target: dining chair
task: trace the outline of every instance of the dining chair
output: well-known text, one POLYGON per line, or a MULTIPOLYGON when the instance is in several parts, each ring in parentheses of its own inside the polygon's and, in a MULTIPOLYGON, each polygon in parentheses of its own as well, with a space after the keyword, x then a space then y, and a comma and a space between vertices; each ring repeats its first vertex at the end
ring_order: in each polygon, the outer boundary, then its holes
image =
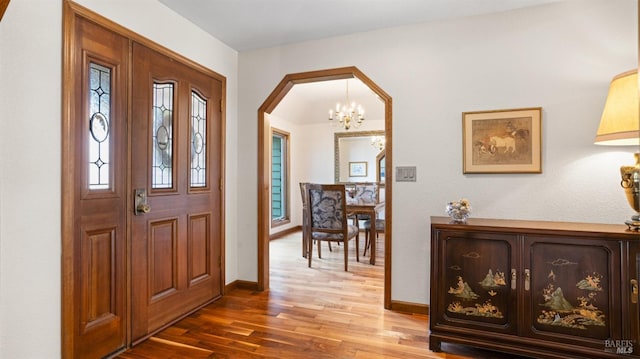
MULTIPOLYGON (((350 184, 352 187, 347 198, 347 204, 371 203, 375 203, 379 202, 379 187, 377 183, 373 182, 355 182, 350 184)), ((370 216, 365 214, 355 215, 353 219, 357 226, 359 226, 359 221, 363 221, 370 220, 370 216)))
POLYGON ((301 193, 302 205, 302 255, 305 259, 307 256, 307 250, 308 245, 307 243, 309 239, 308 225, 308 221, 306 207, 307 207, 306 194, 308 182, 300 182, 299 185, 301 193))
MULTIPOLYGON (((378 233, 385 233, 385 220, 376 218, 376 238, 372 239, 371 236, 371 220, 366 220, 363 224, 363 228, 365 232, 365 241, 364 245, 363 256, 366 256, 367 251, 370 247, 371 243, 370 240, 377 240, 378 233)), ((371 255, 375 255, 375 253, 371 253, 371 255)), ((377 241, 376 244, 377 247, 377 241)))
MULTIPOLYGON (((307 256, 307 242, 311 240, 309 237, 309 225, 306 210, 307 203, 306 199, 306 195, 305 195, 308 182, 300 182, 299 184, 301 193, 302 205, 302 255, 305 259, 307 256)), ((331 242, 328 242, 328 247, 330 251, 332 251, 331 242)), ((313 240, 313 244, 315 244, 316 240, 313 240)))
POLYGON ((312 240, 317 241, 318 258, 321 258, 321 241, 344 243, 343 249, 344 253, 344 271, 348 270, 348 241, 355 238, 356 250, 356 260, 359 261, 359 230, 357 226, 348 224, 346 206, 346 194, 344 185, 336 184, 307 184, 306 195, 307 208, 306 206, 307 217, 309 221, 308 230, 309 236, 307 242, 308 253, 307 251, 308 266, 311 267, 313 247, 312 240))
POLYGON ((363 202, 374 202, 374 203, 379 201, 379 187, 377 183, 373 182, 358 182, 354 183, 355 189, 353 196, 353 200, 363 202))

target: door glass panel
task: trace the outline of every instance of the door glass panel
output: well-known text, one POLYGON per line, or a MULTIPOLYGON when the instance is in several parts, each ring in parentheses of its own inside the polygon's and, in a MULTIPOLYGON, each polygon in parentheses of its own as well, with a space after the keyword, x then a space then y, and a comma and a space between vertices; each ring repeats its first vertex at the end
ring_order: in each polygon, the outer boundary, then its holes
POLYGON ((89 190, 95 190, 108 189, 110 185, 110 124, 111 88, 111 69, 94 63, 89 63, 89 132, 88 136, 89 146, 89 190))
POLYGON ((197 93, 192 91, 191 130, 191 187, 206 187, 206 137, 206 121, 207 105, 206 100, 201 97, 197 93))
POLYGON ((152 188, 156 189, 173 188, 173 183, 172 171, 173 165, 172 159, 173 157, 173 105, 174 83, 160 83, 154 82, 153 89, 153 123, 152 140, 153 144, 152 148, 152 188))

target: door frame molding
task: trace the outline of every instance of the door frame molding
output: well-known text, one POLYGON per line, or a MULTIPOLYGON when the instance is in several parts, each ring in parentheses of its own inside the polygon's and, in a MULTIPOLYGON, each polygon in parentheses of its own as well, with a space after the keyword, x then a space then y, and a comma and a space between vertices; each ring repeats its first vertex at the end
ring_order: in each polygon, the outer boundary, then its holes
MULTIPOLYGON (((186 57, 136 33, 93 11, 70 0, 63 0, 63 44, 62 99, 61 146, 61 283, 61 358, 74 358, 74 332, 76 325, 73 313, 75 300, 74 287, 74 264, 75 218, 74 195, 75 187, 74 174, 77 166, 70 159, 75 150, 73 136, 76 98, 73 85, 77 75, 78 64, 74 63, 75 31, 75 17, 84 18, 117 34, 129 39, 130 43, 137 42, 220 81, 222 86, 221 101, 221 131, 219 143, 221 153, 220 170, 220 184, 215 183, 216 179, 212 179, 211 190, 219 189, 221 211, 220 216, 221 264, 221 292, 224 296, 226 277, 226 236, 225 188, 226 168, 226 104, 227 82, 226 77, 186 57)), ((126 187, 125 192, 127 205, 125 250, 126 272, 125 306, 127 318, 127 347, 131 344, 130 292, 131 274, 131 231, 130 226, 133 213, 132 192, 130 176, 130 167, 131 157, 127 155, 126 187)), ((131 127, 131 102, 127 99, 127 126, 131 127)), ((126 138, 127 152, 131 150, 131 138, 126 138)), ((128 99, 131 89, 131 80, 128 82, 126 95, 128 99)), ((129 59, 133 47, 129 45, 129 59)))
MULTIPOLYGON (((359 79, 375 93, 385 103, 385 122, 386 164, 387 168, 392 168, 393 163, 392 142, 392 98, 386 92, 355 66, 346 67, 290 74, 286 75, 270 94, 258 110, 258 223, 258 290, 265 290, 269 288, 269 225, 270 193, 269 182, 270 175, 269 166, 269 146, 270 122, 265 114, 270 114, 288 93, 294 85, 315 82, 353 78, 359 79)), ((384 307, 391 310, 391 291, 392 215, 392 171, 386 170, 385 175, 385 220, 386 226, 384 238, 385 242, 384 297, 384 307)))

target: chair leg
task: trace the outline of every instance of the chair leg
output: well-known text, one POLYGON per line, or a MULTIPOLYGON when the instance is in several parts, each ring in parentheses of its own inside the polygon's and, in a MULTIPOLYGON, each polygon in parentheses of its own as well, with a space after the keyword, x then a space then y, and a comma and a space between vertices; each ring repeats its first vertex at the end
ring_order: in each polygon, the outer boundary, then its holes
POLYGON ((308 247, 307 243, 307 239, 306 235, 303 230, 302 239, 302 255, 305 259, 307 257, 308 247))
POLYGON ((366 256, 367 251, 369 248, 370 247, 369 230, 365 229, 365 242, 364 247, 363 256, 366 256))
POLYGON ((345 269, 343 270, 348 271, 348 239, 344 240, 344 251, 345 269))
POLYGON ((327 244, 328 242, 328 247, 331 253, 332 251, 331 242, 328 241, 327 244))
POLYGON ((312 238, 307 238, 306 244, 307 246, 307 251, 308 267, 311 267, 312 256, 313 246, 313 241, 310 239, 312 238))
POLYGON ((318 249, 317 247, 318 253, 318 257, 321 258, 321 240, 317 240, 317 245, 318 249))
POLYGON ((359 234, 357 234, 355 238, 356 246, 356 257, 358 263, 359 261, 359 234))

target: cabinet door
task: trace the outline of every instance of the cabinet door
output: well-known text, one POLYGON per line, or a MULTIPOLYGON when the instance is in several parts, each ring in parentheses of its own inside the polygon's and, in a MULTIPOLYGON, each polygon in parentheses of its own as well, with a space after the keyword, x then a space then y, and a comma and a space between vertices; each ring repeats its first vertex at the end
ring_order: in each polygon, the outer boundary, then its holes
POLYGON ((432 283, 431 305, 435 306, 431 312, 432 329, 441 325, 463 327, 467 329, 478 329, 483 331, 514 334, 516 330, 515 292, 511 283, 511 271, 518 267, 515 259, 516 247, 516 236, 496 233, 468 231, 464 232, 444 230, 434 235, 435 242, 433 247, 435 262, 432 266, 432 271, 436 271, 434 278, 440 278, 436 283, 432 283))
POLYGON ((639 296, 640 264, 640 244, 636 241, 627 241, 628 250, 627 277, 623 272, 622 283, 627 287, 626 291, 623 286, 622 296, 623 305, 622 310, 624 313, 628 307, 629 317, 629 329, 630 333, 629 338, 631 342, 627 347, 631 346, 634 354, 640 356, 640 300, 639 296))
POLYGON ((558 236, 526 236, 524 243, 524 292, 524 335, 542 339, 604 350, 605 340, 622 339, 621 326, 620 277, 621 273, 620 250, 620 242, 614 241, 558 236))

